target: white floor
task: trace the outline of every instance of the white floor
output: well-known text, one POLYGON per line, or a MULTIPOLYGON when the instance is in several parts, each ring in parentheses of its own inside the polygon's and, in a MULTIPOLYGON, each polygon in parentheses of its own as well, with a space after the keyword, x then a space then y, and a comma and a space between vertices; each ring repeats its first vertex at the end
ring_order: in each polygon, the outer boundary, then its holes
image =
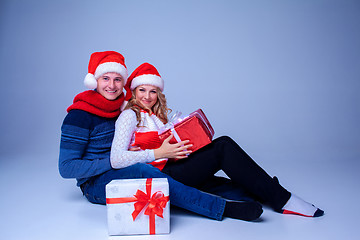
POLYGON ((88 240, 97 239, 209 239, 312 239, 359 239, 358 233, 359 197, 359 177, 358 172, 360 164, 349 156, 339 159, 335 156, 326 156, 311 163, 311 168, 307 167, 311 160, 293 161, 287 166, 285 159, 273 160, 272 164, 266 163, 260 163, 266 167, 275 166, 269 170, 276 173, 283 185, 290 189, 295 189, 298 195, 324 209, 326 213, 324 217, 313 219, 296 216, 289 216, 276 213, 269 209, 265 209, 260 221, 256 222, 248 222, 230 219, 215 221, 178 209, 171 209, 171 231, 170 235, 146 236, 129 236, 109 237, 107 233, 106 207, 89 203, 75 185, 75 180, 65 180, 59 176, 57 168, 57 152, 43 155, 35 155, 1 156, 0 167, 0 181, 2 192, 0 211, 1 224, 0 229, 0 239, 84 239, 88 240), (354 164, 344 164, 344 162, 353 162, 354 164))

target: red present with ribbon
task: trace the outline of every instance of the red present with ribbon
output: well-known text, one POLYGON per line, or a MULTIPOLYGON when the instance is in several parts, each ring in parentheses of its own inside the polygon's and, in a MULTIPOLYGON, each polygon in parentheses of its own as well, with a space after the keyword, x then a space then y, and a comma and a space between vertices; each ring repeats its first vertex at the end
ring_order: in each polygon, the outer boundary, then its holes
POLYGON ((170 232, 170 213, 169 190, 167 178, 150 178, 148 179, 129 179, 113 180, 108 184, 106 186, 106 197, 109 235, 123 235, 146 234, 165 234, 170 232))
POLYGON ((214 131, 210 123, 202 110, 198 109, 184 118, 180 121, 174 124, 173 126, 159 134, 161 142, 163 141, 173 133, 174 137, 170 141, 170 143, 174 143, 179 142, 185 140, 189 140, 193 146, 188 149, 193 152, 205 146, 211 142, 214 135, 214 131))

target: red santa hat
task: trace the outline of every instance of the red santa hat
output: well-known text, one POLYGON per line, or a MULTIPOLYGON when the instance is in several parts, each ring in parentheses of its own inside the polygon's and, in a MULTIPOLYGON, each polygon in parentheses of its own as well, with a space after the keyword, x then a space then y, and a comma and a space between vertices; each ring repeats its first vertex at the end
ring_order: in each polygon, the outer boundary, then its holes
POLYGON ((128 75, 127 67, 126 66, 124 57, 120 53, 113 51, 106 51, 102 52, 95 52, 91 55, 88 67, 88 73, 84 79, 84 83, 87 88, 94 89, 97 87, 97 79, 107 72, 114 72, 119 74, 123 77, 126 82, 128 75))
POLYGON ((126 91, 126 95, 125 100, 122 106, 123 110, 125 106, 132 96, 132 95, 131 91, 135 89, 137 87, 141 85, 150 85, 158 87, 162 92, 164 89, 164 82, 156 68, 152 65, 148 63, 143 63, 133 71, 124 87, 126 91))

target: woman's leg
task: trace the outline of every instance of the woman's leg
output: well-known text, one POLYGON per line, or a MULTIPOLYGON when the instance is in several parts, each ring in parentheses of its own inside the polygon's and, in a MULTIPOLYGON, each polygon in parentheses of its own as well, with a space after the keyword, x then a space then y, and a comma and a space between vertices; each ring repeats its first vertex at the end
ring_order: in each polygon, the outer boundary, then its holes
POLYGON ((222 220, 225 207, 226 201, 219 197, 201 191, 192 187, 189 187, 175 180, 151 165, 139 163, 122 169, 113 169, 95 177, 81 186, 84 194, 90 202, 101 204, 106 204, 105 187, 107 183, 114 179, 150 178, 167 178, 169 182, 170 198, 171 204, 190 211, 218 220, 222 220))
POLYGON ((224 216, 238 219, 247 220, 254 220, 260 217, 263 211, 261 205, 255 201, 253 197, 247 192, 242 188, 227 178, 215 176, 212 176, 204 185, 198 186, 198 189, 202 190, 202 191, 220 196, 227 200, 225 207, 224 216))
POLYGON ((271 178, 255 161, 230 138, 228 137, 221 137, 216 139, 210 144, 190 155, 188 159, 184 159, 173 163, 168 163, 162 171, 166 173, 175 179, 187 185, 197 187, 203 185, 219 170, 223 170, 232 181, 253 195, 259 200, 268 204, 277 211, 280 211, 285 204, 289 199, 291 194, 278 183, 277 179, 271 178))
POLYGON ((293 195, 280 185, 276 177, 272 178, 258 165, 251 158, 243 149, 229 137, 220 137, 208 145, 196 152, 190 155, 188 159, 181 160, 174 163, 168 163, 163 170, 163 171, 177 180, 187 185, 196 187, 203 184, 215 174, 219 170, 223 170, 230 179, 236 184, 242 187, 261 201, 270 205, 276 211, 291 214, 297 214, 312 217, 322 216, 324 212, 311 204, 293 195))
POLYGON ((218 176, 213 176, 204 184, 197 187, 199 190, 219 196, 228 200, 241 201, 255 201, 251 194, 246 191, 240 186, 234 183, 234 182, 227 178, 218 176))

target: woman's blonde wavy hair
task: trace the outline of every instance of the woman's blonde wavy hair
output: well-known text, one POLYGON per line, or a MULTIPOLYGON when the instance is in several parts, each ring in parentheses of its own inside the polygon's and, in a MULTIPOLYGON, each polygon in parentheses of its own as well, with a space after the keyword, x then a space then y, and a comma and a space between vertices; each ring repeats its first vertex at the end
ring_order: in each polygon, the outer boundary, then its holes
POLYGON ((138 122, 137 127, 141 127, 140 126, 141 119, 140 110, 143 109, 149 112, 149 114, 154 113, 165 125, 168 121, 168 115, 171 111, 172 110, 167 107, 167 101, 165 96, 160 89, 160 88, 156 87, 157 97, 157 101, 152 108, 153 109, 150 109, 144 106, 138 101, 136 100, 135 95, 136 87, 132 92, 132 96, 125 108, 125 110, 127 109, 131 109, 136 113, 136 117, 138 122))

